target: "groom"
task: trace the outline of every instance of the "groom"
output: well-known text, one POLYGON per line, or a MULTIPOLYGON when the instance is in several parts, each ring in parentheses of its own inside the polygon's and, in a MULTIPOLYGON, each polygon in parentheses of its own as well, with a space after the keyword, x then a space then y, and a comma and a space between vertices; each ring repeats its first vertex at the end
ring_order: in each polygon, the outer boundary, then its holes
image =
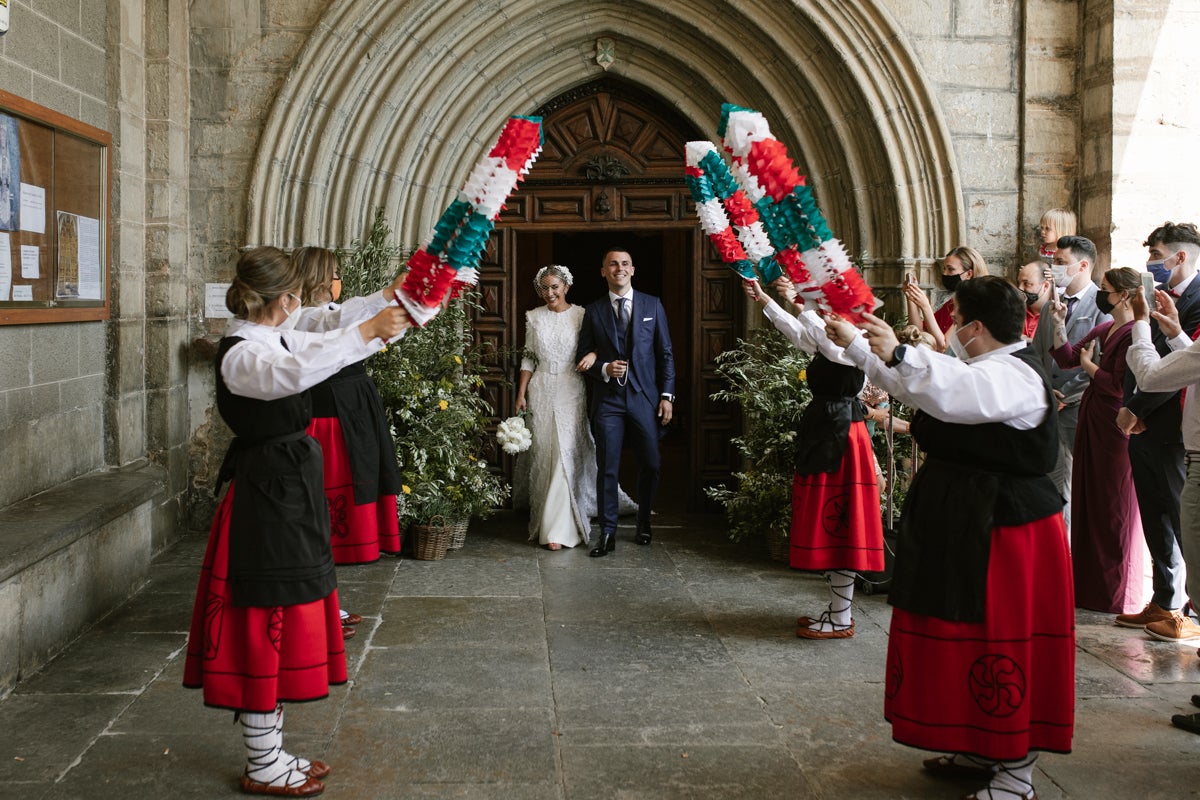
POLYGON ((660 465, 658 442, 673 414, 675 371, 666 316, 659 298, 634 291, 630 285, 635 269, 629 252, 615 248, 605 252, 601 272, 608 286, 608 293, 587 306, 578 342, 577 363, 593 350, 598 355, 587 372, 594 380, 590 412, 597 456, 597 500, 601 533, 589 556, 600 557, 614 550, 618 503, 618 470, 623 441, 628 430, 639 463, 637 532, 634 540, 643 546, 651 543, 650 515, 658 484, 660 465))

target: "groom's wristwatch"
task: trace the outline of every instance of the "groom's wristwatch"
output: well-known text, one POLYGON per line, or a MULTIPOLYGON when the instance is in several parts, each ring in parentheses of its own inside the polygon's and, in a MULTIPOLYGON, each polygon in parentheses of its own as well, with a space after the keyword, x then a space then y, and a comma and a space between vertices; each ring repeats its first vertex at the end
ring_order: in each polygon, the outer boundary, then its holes
POLYGON ((664 393, 660 396, 664 399, 673 404, 675 401, 675 395, 668 393, 664 393))

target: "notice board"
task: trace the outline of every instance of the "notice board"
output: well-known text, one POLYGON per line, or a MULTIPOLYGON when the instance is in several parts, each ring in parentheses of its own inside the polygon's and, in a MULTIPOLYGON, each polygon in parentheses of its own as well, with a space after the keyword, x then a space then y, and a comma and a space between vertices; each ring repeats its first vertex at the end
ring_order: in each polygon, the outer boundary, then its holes
POLYGON ((109 318, 110 290, 111 134, 9 93, 0 90, 0 325, 102 320, 109 318))

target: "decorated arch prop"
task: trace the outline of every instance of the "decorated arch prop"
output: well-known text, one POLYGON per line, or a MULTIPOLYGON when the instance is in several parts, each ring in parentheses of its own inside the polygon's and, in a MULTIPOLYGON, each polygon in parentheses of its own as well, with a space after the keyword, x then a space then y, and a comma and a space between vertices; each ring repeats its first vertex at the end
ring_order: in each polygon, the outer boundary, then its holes
POLYGON ((815 302, 823 311, 833 312, 855 321, 879 304, 853 265, 842 243, 832 234, 803 175, 797 170, 784 145, 773 137, 764 115, 726 102, 718 131, 733 166, 729 166, 714 143, 705 140, 686 143, 686 182, 695 201, 700 224, 724 262, 746 279, 768 283, 786 274, 802 297, 815 302))

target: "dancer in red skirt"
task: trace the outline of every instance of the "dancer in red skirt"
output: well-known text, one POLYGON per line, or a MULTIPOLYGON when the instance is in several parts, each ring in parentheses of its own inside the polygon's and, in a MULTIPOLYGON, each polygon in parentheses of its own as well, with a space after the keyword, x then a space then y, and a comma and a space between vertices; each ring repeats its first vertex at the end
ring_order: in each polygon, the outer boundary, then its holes
POLYGON ((285 753, 282 745, 283 703, 327 697, 329 685, 346 682, 347 676, 329 534, 329 516, 322 490, 322 463, 319 445, 305 432, 312 415, 307 389, 351 363, 365 358, 410 326, 406 313, 398 306, 386 307, 358 326, 337 328, 341 315, 325 314, 330 330, 319 334, 292 331, 300 315, 301 275, 289 258, 277 248, 258 247, 242 255, 225 302, 235 315, 217 349, 216 392, 219 413, 236 435, 223 463, 218 484, 232 481, 215 515, 197 591, 185 663, 184 686, 203 689, 205 705, 238 711, 248 758, 240 786, 247 793, 305 797, 322 793, 329 766, 285 753))
POLYGON ((909 491, 901 517, 894 579, 889 601, 894 607, 889 641, 884 710, 897 742, 950 754, 924 761, 931 773, 976 774, 990 783, 971 797, 993 800, 1037 797, 1031 780, 1038 751, 1070 752, 1073 733, 1075 640, 1071 571, 1061 499, 1047 475, 1055 464, 1057 432, 1054 395, 1037 355, 1021 341, 1024 302, 1016 288, 1001 278, 984 276, 961 285, 954 298, 955 329, 949 341, 959 358, 899 345, 889 325, 866 314, 865 337, 845 320, 828 319, 828 333, 878 386, 919 409, 911 425, 912 434, 927 456, 909 491))
MULTIPOLYGON (((855 628, 851 610, 856 572, 883 570, 884 562, 880 497, 870 436, 865 426, 863 407, 857 396, 864 386, 864 375, 826 335, 824 323, 813 309, 794 317, 769 298, 755 281, 745 281, 745 292, 762 307, 765 315, 796 347, 815 356, 807 368, 807 377, 813 396, 802 416, 797 434, 801 445, 794 476, 789 564, 794 568, 825 571, 830 590, 830 604, 817 618, 799 617, 796 634, 803 639, 832 639, 853 637, 855 628)), ((797 296, 790 280, 781 277, 772 284, 791 305, 797 296)))
MULTIPOLYGON (((382 553, 397 554, 401 548, 396 496, 402 486, 392 438, 379 392, 362 361, 348 365, 310 390, 314 415, 307 432, 321 445, 324 467, 324 491, 329 506, 333 559, 338 566, 376 562, 382 553)), ((293 252, 292 259, 303 277, 302 300, 306 307, 296 327, 299 331, 322 325, 327 315, 323 312, 342 312, 342 326, 353 322, 352 307, 362 305, 358 297, 341 306, 337 305, 341 290, 337 256, 331 249, 305 246, 293 252)), ((345 638, 354 636, 353 626, 363 621, 361 615, 340 611, 345 638)), ((375 294, 366 308, 382 307, 382 293, 375 294)))

